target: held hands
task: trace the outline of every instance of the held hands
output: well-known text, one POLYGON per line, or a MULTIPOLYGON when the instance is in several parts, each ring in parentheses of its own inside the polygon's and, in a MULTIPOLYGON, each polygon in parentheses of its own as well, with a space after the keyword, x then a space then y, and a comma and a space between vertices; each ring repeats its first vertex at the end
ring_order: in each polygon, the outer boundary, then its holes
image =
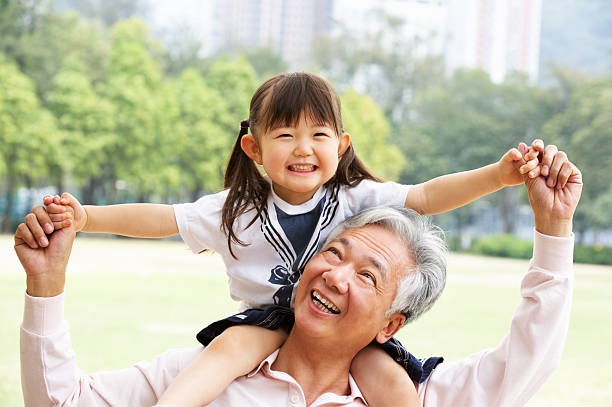
POLYGON ((530 202, 534 213, 536 230, 547 235, 558 236, 570 236, 572 231, 572 218, 579 200, 583 186, 581 173, 568 159, 566 154, 554 145, 548 145, 545 149, 542 140, 535 140, 530 147, 523 143, 519 144, 518 148, 509 150, 500 160, 498 164, 501 182, 505 185, 514 185, 525 182, 530 202))
MULTIPOLYGON (((555 159, 552 163, 549 171, 555 171, 558 175, 556 183, 551 181, 551 177, 538 176, 532 179, 525 175, 525 184, 534 214, 536 230, 547 235, 558 236, 570 236, 572 232, 572 219, 581 195, 583 185, 581 172, 568 160, 564 152, 558 152, 556 146, 547 146, 555 151, 555 159)), ((545 165, 542 160, 542 173, 545 165)))
POLYGON ((87 213, 78 201, 70 193, 64 193, 61 197, 57 196, 47 196, 42 200, 46 207, 40 206, 35 206, 30 214, 26 215, 24 224, 19 225, 17 232, 20 238, 31 248, 35 249, 39 247, 46 247, 50 244, 47 235, 51 235, 54 231, 73 226, 76 232, 83 230, 87 220, 87 213))
POLYGON ((508 186, 522 184, 525 179, 533 179, 541 175, 546 177, 547 186, 554 187, 563 188, 569 177, 566 167, 562 172, 563 164, 567 162, 567 157, 565 153, 558 150, 555 145, 549 145, 544 148, 543 140, 535 139, 529 148, 524 142, 519 144, 518 148, 514 148, 505 153, 497 163, 499 172, 500 181, 503 186, 508 186))
POLYGON ((43 202, 46 207, 46 211, 52 221, 55 219, 61 220, 66 217, 68 212, 67 209, 68 207, 72 209, 74 226, 77 232, 83 230, 87 222, 87 213, 84 208, 76 198, 69 193, 65 192, 60 196, 48 196, 43 199, 43 202))
POLYGON ((65 272, 72 245, 76 232, 72 226, 65 226, 60 230, 54 232, 49 237, 46 247, 39 247, 36 242, 32 245, 32 236, 31 225, 35 225, 41 228, 36 216, 32 213, 27 216, 26 220, 29 224, 22 223, 18 227, 14 237, 14 249, 27 275, 27 293, 32 296, 41 297, 49 297, 57 295, 64 291, 65 272))

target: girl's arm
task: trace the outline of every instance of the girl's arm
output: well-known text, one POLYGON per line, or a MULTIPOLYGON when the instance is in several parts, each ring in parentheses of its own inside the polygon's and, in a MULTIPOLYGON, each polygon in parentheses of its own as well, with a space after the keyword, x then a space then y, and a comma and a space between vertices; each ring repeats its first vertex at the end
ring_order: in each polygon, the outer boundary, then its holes
POLYGON ((216 338, 197 356, 195 360, 182 371, 170 385, 157 402, 165 407, 198 407, 206 405, 216 399, 236 378, 246 375, 254 369, 286 340, 287 334, 283 329, 271 330, 259 327, 247 325, 237 325, 229 328, 216 338))
POLYGON ((415 385, 410 378, 406 371, 381 348, 375 345, 368 345, 354 357, 350 370, 358 386, 370 407, 385 406, 394 406, 417 407, 421 406, 415 385))
MULTIPOLYGON (((465 205, 483 196, 494 192, 506 186, 515 185, 523 183, 522 174, 528 173, 531 178, 540 175, 538 155, 543 149, 542 140, 535 140, 530 149, 522 143, 518 146, 521 150, 514 148, 505 153, 498 162, 473 170, 441 176, 420 184, 415 185, 410 188, 404 206, 411 208, 424 215, 442 213, 465 205)), ((556 178, 557 174, 547 174, 556 178)))
POLYGON ((82 205, 71 194, 65 193, 60 197, 45 197, 44 202, 47 212, 55 224, 53 229, 57 229, 56 223, 62 216, 67 217, 68 215, 66 206, 70 206, 74 210, 73 222, 77 231, 96 233, 107 233, 133 237, 156 238, 171 236, 179 233, 172 205, 137 203, 139 204, 125 204, 104 206, 82 205))

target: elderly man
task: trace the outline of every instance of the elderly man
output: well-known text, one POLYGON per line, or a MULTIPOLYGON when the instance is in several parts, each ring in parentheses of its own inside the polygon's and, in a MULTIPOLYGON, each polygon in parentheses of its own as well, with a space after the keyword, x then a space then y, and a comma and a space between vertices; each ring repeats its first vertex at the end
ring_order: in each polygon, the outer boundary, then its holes
MULTIPOLYGON (((430 307, 442 290, 445 277, 444 247, 434 228, 412 211, 401 208, 374 208, 346 221, 333 232, 323 249, 308 264, 300 281, 295 302, 295 324, 286 342, 250 374, 234 381, 211 406, 284 406, 365 405, 364 401, 348 371, 354 356, 373 339, 384 343, 407 321, 411 320, 430 307)), ((439 364, 417 390, 423 406, 515 406, 523 404, 542 384, 559 362, 569 321, 572 274, 572 217, 582 189, 581 175, 571 164, 565 168, 572 173, 563 189, 549 188, 542 177, 526 181, 536 225, 534 255, 521 287, 522 300, 512 321, 510 331, 497 348, 480 352, 457 362, 439 364)), ((31 249, 24 243, 22 226, 15 235, 15 248, 27 275, 27 288, 21 338, 22 384, 26 406, 67 405, 98 406, 151 406, 171 381, 202 349, 171 350, 155 358, 151 363, 141 362, 127 369, 83 375, 78 368, 71 346, 68 327, 63 318, 65 270, 74 236, 72 228, 59 230, 52 235, 47 249, 31 249)))

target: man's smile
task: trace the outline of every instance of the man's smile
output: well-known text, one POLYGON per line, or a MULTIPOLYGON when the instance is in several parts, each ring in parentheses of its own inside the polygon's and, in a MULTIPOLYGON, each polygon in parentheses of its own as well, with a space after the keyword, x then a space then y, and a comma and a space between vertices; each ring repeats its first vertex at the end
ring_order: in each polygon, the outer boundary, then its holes
POLYGON ((340 314, 340 309, 316 290, 312 290, 311 294, 311 298, 315 306, 322 311, 329 314, 340 314))

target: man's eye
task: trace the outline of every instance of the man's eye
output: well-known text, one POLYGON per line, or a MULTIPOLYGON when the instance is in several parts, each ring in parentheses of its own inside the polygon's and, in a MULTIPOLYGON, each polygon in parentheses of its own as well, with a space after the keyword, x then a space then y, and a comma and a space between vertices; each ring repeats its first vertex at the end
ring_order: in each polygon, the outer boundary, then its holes
POLYGON ((376 283, 376 279, 374 275, 372 273, 368 272, 364 272, 360 273, 363 278, 367 280, 372 281, 370 282, 374 284, 376 283))
POLYGON ((340 257, 340 253, 336 248, 332 247, 331 247, 327 249, 327 251, 333 254, 337 257, 339 258, 340 257))

